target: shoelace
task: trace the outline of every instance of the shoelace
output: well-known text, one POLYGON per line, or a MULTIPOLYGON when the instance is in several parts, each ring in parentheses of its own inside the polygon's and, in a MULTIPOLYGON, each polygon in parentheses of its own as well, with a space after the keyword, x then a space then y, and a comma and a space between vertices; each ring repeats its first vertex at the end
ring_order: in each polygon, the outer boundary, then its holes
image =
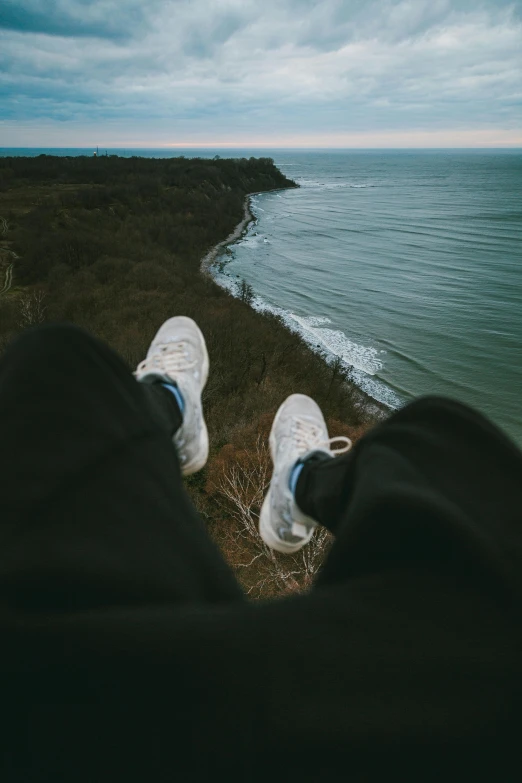
POLYGON ((344 436, 338 436, 326 440, 322 439, 322 429, 317 425, 311 422, 296 418, 293 423, 292 431, 297 447, 304 451, 309 451, 315 448, 325 448, 330 451, 333 455, 339 455, 348 452, 352 446, 352 441, 348 438, 344 436), (333 444, 337 442, 343 442, 344 446, 337 448, 333 448, 333 444))
POLYGON ((152 372, 158 370, 172 377, 177 373, 189 370, 195 367, 197 362, 188 358, 187 345, 184 341, 183 342, 169 343, 159 346, 159 353, 155 353, 151 356, 144 360, 138 365, 137 372, 152 372))

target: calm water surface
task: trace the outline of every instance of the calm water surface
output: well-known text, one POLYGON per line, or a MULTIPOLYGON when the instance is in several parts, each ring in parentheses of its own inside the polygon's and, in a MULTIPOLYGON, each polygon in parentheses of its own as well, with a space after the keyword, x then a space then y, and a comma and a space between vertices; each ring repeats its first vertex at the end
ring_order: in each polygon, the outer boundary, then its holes
POLYGON ((396 406, 427 392, 448 395, 480 408, 522 445, 522 152, 386 152, 280 153, 273 155, 280 168, 301 185, 300 189, 256 196, 252 204, 258 221, 233 249, 224 271, 229 281, 245 277, 266 304, 280 308, 304 331, 310 341, 333 352, 355 367, 357 380, 375 396, 396 406))

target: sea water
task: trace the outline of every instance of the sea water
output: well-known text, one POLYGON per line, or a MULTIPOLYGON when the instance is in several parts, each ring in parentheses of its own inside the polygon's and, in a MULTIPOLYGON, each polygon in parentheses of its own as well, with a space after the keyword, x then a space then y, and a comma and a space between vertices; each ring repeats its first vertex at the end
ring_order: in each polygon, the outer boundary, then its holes
POLYGON ((245 278, 257 295, 253 305, 277 311, 291 328, 296 328, 315 349, 332 357, 339 357, 359 385, 375 398, 395 408, 423 394, 442 394, 470 404, 486 414, 522 445, 522 151, 400 151, 317 152, 279 152, 273 155, 280 169, 299 184, 301 188, 253 196, 252 209, 256 219, 244 237, 229 249, 215 268, 219 282, 233 290, 238 281, 245 278))

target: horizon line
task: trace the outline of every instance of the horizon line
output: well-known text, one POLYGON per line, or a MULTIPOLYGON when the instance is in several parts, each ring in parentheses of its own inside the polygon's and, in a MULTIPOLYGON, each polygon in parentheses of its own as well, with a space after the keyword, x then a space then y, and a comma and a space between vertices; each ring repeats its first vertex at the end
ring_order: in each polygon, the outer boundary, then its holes
POLYGON ((149 145, 138 144, 133 146, 128 144, 113 146, 105 145, 71 146, 50 145, 42 146, 1 146, 0 149, 7 150, 25 150, 52 149, 89 150, 95 147, 101 147, 105 150, 117 149, 144 150, 207 149, 235 149, 298 150, 367 150, 371 151, 380 150, 459 150, 522 150, 522 145, 513 145, 507 144, 479 146, 463 146, 459 145, 453 146, 446 145, 442 146, 381 146, 373 147, 341 146, 331 145, 327 146, 277 145, 251 144, 240 143, 236 144, 223 142, 215 144, 208 143, 149 145))

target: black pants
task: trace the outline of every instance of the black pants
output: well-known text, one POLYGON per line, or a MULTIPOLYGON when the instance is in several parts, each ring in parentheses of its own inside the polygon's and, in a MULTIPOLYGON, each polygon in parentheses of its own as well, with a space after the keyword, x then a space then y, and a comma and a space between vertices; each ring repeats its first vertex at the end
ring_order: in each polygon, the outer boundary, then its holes
POLYGON ((108 348, 73 327, 47 327, 25 334, 8 350, 0 365, 0 428, 2 455, 0 482, 0 671, 6 729, 0 734, 2 780, 103 781, 172 778, 205 780, 220 774, 236 780, 281 779, 312 780, 342 772, 349 780, 377 780, 397 774, 403 780, 475 779, 519 780, 518 738, 521 729, 522 455, 494 426, 466 406, 430 397, 406 407, 362 439, 350 454, 328 461, 312 460, 304 466, 296 492, 300 507, 335 533, 337 538, 314 590, 306 596, 252 605, 245 598, 185 493, 171 436, 181 421, 174 397, 164 388, 136 383, 128 369, 108 348))

